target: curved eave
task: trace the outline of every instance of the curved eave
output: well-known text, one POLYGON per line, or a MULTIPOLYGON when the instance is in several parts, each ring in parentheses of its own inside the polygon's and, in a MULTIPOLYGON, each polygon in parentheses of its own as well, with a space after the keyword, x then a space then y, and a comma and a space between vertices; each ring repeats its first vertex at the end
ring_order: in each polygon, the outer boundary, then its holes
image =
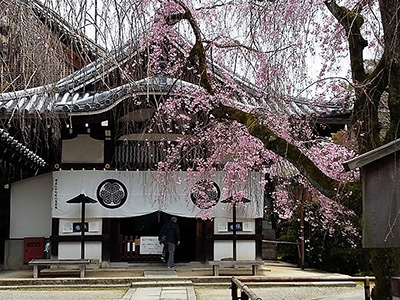
POLYGON ((175 95, 176 87, 192 87, 199 88, 198 86, 184 81, 171 78, 165 78, 162 84, 159 83, 160 78, 146 78, 144 79, 105 91, 97 93, 87 93, 83 95, 80 93, 49 93, 49 86, 22 91, 0 94, 0 112, 4 115, 8 115, 16 113, 23 113, 27 116, 35 114, 41 114, 47 112, 53 112, 59 114, 65 114, 73 116, 84 115, 94 115, 103 113, 110 110, 123 101, 133 96, 158 95, 175 95))
MULTIPOLYGON (((121 103, 125 100, 133 96, 131 95, 124 95, 117 100, 107 106, 103 107, 102 108, 90 111, 80 111, 82 110, 76 111, 59 111, 65 113, 66 113, 70 116, 79 116, 96 115, 101 114, 107 112, 111 110, 116 106, 121 103)), ((165 95, 170 94, 168 95, 173 95, 173 93, 163 92, 154 91, 150 93, 152 94, 150 95, 165 95)), ((145 92, 140 92, 142 93, 135 93, 135 96, 144 96, 150 94, 145 92)))
POLYGON ((22 165, 24 164, 28 164, 35 168, 42 168, 48 166, 44 159, 39 156, 25 146, 16 139, 8 134, 4 129, 0 128, 0 147, 3 151, 2 159, 9 161, 12 163, 16 162, 22 165), (10 156, 5 154, 10 153, 10 156))

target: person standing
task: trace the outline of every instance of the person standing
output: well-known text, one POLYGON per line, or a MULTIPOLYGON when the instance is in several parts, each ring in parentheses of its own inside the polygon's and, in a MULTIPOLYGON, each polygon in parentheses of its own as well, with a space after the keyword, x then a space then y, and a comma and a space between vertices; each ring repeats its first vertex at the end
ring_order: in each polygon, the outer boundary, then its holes
POLYGON ((177 223, 177 217, 171 217, 170 221, 164 225, 160 231, 159 236, 159 242, 164 244, 161 260, 165 261, 168 253, 168 259, 167 263, 169 269, 174 267, 174 256, 176 245, 180 245, 180 229, 177 223))

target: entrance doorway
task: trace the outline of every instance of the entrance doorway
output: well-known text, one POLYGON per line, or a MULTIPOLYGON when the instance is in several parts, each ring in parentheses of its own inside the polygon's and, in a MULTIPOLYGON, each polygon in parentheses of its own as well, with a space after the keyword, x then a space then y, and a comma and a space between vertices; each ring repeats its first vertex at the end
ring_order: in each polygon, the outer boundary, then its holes
MULTIPOLYGON (((140 246, 137 244, 135 249, 135 244, 142 236, 151 237, 157 237, 162 226, 169 221, 172 215, 160 212, 157 212, 142 216, 119 219, 110 219, 110 261, 160 261, 160 255, 152 255, 140 254, 140 246), (132 248, 136 250, 135 252, 132 252, 132 248)), ((175 262, 186 262, 196 260, 196 218, 177 217, 179 226, 181 231, 181 245, 176 247, 175 258, 175 262)))

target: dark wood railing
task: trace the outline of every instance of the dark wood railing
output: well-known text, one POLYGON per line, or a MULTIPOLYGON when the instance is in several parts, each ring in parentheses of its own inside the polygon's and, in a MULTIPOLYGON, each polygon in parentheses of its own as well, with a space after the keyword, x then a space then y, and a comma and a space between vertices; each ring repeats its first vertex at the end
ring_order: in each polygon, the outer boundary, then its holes
POLYGON ((269 282, 341 282, 345 281, 358 282, 364 282, 364 294, 365 300, 371 300, 370 282, 375 280, 375 277, 334 277, 265 277, 256 277, 231 277, 231 292, 232 300, 264 300, 259 297, 245 285, 245 282, 249 283, 262 282, 268 283, 269 282), (241 292, 241 297, 238 297, 238 288, 241 292))

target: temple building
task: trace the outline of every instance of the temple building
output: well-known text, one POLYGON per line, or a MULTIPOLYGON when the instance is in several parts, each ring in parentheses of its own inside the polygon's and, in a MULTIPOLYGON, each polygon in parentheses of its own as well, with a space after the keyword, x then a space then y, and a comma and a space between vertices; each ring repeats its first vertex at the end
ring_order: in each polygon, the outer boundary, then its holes
MULTIPOLYGON (((166 159, 168 148, 184 136, 179 132, 166 132, 154 126, 153 119, 157 106, 181 88, 198 86, 199 79, 193 65, 176 78, 165 72, 168 62, 168 53, 172 48, 179 55, 182 46, 166 40, 163 48, 165 60, 160 60, 158 71, 149 75, 146 68, 147 61, 146 54, 136 41, 131 41, 109 53, 88 39, 81 38, 77 44, 71 29, 60 18, 47 10, 44 15, 41 4, 31 1, 32 10, 41 19, 50 17, 52 37, 68 45, 63 63, 68 74, 57 80, 31 88, 10 89, 3 76, 0 97, 0 145, 3 152, 2 197, 9 208, 8 232, 4 244, 4 266, 9 269, 21 267, 26 259, 24 255, 29 241, 51 241, 51 257, 62 259, 86 257, 106 268, 111 262, 132 261, 159 261, 161 251, 157 238, 160 228, 172 216, 176 216, 181 229, 182 243, 177 249, 176 261, 205 261, 233 258, 251 260, 263 258, 262 248, 265 196, 260 184, 263 176, 255 170, 249 176, 245 194, 246 204, 233 207, 228 198, 224 199, 221 192, 224 188, 223 171, 218 171, 215 177, 201 180, 195 183, 204 187, 210 200, 211 218, 203 220, 199 215, 204 208, 199 207, 196 191, 188 191, 185 179, 189 176, 185 166, 190 166, 190 154, 182 158, 182 171, 163 174, 157 171, 157 165, 166 159), (125 70, 134 65, 128 77, 125 70), (159 183, 170 181, 168 186, 159 183), (233 253, 233 241, 237 252, 233 253)), ((326 120, 340 116, 348 116, 349 110, 336 107, 310 107, 303 101, 294 101, 284 107, 269 103, 269 109, 279 109, 291 116, 315 115, 326 120)), ((0 26, 2 51, 7 48, 7 26, 0 26)), ((251 99, 237 99, 244 105, 252 105, 251 99)), ((216 74, 227 71, 216 65, 213 69, 216 74)))

